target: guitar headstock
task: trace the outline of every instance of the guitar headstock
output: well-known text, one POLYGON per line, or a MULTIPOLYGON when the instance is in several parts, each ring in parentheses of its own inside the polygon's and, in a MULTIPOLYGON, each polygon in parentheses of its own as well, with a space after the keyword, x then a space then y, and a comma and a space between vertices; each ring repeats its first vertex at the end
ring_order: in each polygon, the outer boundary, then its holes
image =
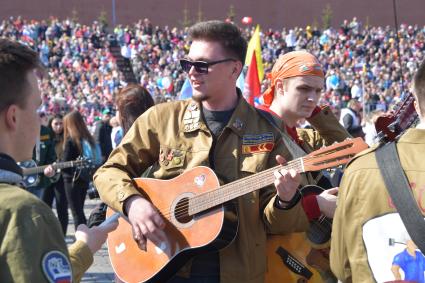
POLYGON ((348 139, 342 142, 331 145, 320 149, 313 152, 302 158, 303 160, 304 171, 316 171, 320 170, 339 166, 348 163, 354 155, 368 148, 368 146, 361 137, 352 139, 348 139))
POLYGON ((409 93, 396 107, 391 113, 381 116, 376 120, 375 125, 376 130, 378 135, 379 142, 386 142, 393 141, 406 130, 410 127, 415 124, 419 117, 414 106, 414 102, 415 100, 413 94, 409 93))
POLYGON ((91 168, 95 167, 91 159, 86 158, 86 157, 81 156, 76 160, 74 162, 74 167, 78 168, 79 169, 87 168, 91 168))

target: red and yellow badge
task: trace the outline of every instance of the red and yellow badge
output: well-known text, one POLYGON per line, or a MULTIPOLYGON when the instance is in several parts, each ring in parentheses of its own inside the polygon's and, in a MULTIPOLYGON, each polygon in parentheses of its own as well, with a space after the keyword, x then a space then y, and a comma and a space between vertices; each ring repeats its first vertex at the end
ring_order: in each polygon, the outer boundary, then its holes
POLYGON ((263 143, 254 145, 242 145, 242 153, 245 154, 249 154, 266 152, 270 152, 273 150, 275 143, 271 142, 267 142, 263 143))

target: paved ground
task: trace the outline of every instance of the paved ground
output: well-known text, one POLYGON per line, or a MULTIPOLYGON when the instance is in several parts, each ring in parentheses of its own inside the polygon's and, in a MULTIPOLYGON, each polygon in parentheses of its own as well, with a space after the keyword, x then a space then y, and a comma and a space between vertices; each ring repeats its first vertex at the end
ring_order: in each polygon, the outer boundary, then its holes
MULTIPOLYGON (((81 282, 92 283, 92 282, 99 283, 105 283, 114 282, 114 275, 113 270, 110 264, 106 244, 104 244, 102 248, 95 254, 94 258, 94 262, 83 277, 81 282)), ((66 240, 68 244, 72 243, 74 240, 74 226, 72 216, 69 210, 70 216, 69 223, 66 240)), ((87 197, 85 204, 85 214, 88 219, 91 211, 100 200, 91 200, 87 197)))

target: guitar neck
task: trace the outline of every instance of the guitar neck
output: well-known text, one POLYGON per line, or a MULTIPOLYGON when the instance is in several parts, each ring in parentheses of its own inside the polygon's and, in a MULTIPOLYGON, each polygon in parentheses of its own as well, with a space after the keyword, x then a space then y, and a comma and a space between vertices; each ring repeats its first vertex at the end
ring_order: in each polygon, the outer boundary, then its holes
POLYGON ((284 165, 279 165, 222 186, 218 188, 202 194, 189 198, 189 205, 188 212, 190 216, 204 211, 254 191, 265 187, 274 183, 275 179, 274 172, 277 170, 287 169, 286 170, 292 169, 299 173, 314 171, 330 168, 346 164, 354 155, 368 147, 366 143, 360 138, 355 138, 317 150, 305 156, 293 160, 284 165))
POLYGON ((285 170, 293 169, 298 173, 304 173, 304 158, 299 158, 289 162, 286 166, 280 165, 274 167, 250 176, 243 178, 231 183, 222 186, 215 190, 202 194, 196 196, 189 199, 189 214, 192 215, 196 214, 222 204, 226 202, 237 198, 241 196, 265 187, 274 183, 275 180, 274 171, 278 170, 287 169, 285 170))
MULTIPOLYGON (((55 171, 59 169, 63 169, 73 167, 79 166, 83 163, 82 162, 81 160, 75 160, 77 161, 72 161, 62 162, 54 164, 51 164, 51 165, 55 171)), ((43 165, 45 166, 41 166, 29 168, 23 168, 23 174, 24 176, 28 175, 39 174, 43 173, 45 168, 46 168, 50 165, 43 165)))

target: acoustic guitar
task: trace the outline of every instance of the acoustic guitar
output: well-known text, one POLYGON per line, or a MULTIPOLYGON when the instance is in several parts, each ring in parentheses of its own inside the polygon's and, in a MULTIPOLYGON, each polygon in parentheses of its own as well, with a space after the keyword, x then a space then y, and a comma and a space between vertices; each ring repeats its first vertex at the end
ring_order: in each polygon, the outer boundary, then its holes
MULTIPOLYGON (((284 282, 308 282, 319 283, 326 282, 328 283, 337 281, 330 269, 329 258, 329 243, 331 236, 332 224, 332 220, 322 215, 316 220, 311 221, 310 226, 307 232, 292 233, 287 235, 269 235, 267 241, 267 264, 268 266, 265 278, 265 283, 284 282)), ((299 190, 303 196, 320 194, 324 189, 318 186, 312 185, 308 185, 299 190)))
MULTIPOLYGON (((91 161, 81 158, 76 160, 71 161, 61 162, 54 163, 49 165, 37 166, 37 163, 33 160, 29 160, 19 163, 19 165, 22 169, 24 178, 23 181, 26 188, 36 186, 39 182, 39 174, 42 174, 44 171, 44 169, 51 165, 54 171, 67 168, 85 168, 91 166, 91 161)), ((56 182, 61 175, 57 174, 51 178, 49 178, 52 183, 56 182)))
MULTIPOLYGON (((146 251, 139 249, 132 236, 131 226, 123 217, 119 218, 119 227, 108 235, 108 250, 111 263, 115 272, 119 279, 125 282, 165 282, 170 278, 190 259, 199 254, 223 248, 229 244, 236 236, 238 225, 237 217, 229 218, 224 216, 228 210, 236 211, 231 200, 267 186, 273 184, 275 179, 274 171, 280 169, 294 169, 298 172, 316 171, 345 164, 357 153, 368 147, 360 137, 326 147, 313 152, 303 157, 291 161, 284 165, 280 165, 221 186, 217 177, 210 168, 201 166, 193 168, 170 180, 162 180, 146 178, 135 178, 134 181, 144 196, 151 201, 162 215, 166 222, 162 237, 164 240, 160 242, 152 242, 148 240, 146 251)), ((115 212, 108 208, 107 215, 111 216, 115 212)))

